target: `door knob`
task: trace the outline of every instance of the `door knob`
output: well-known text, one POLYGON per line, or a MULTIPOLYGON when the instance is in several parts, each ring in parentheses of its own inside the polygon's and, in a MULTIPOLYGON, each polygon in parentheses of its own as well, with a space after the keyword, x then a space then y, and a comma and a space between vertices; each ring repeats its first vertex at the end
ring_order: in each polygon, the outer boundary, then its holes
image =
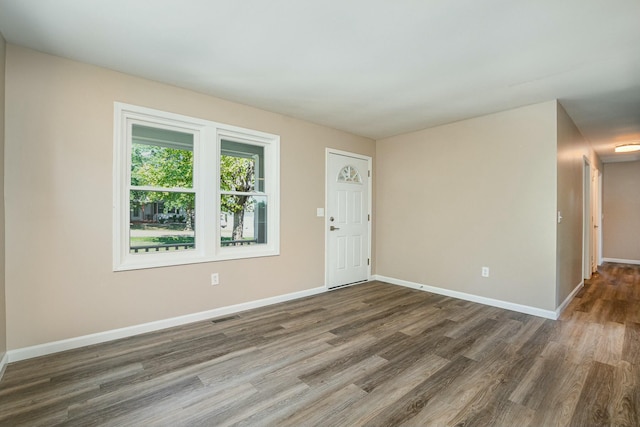
POLYGON ((339 228, 332 225, 331 227, 330 225, 330 231, 339 230, 339 228))

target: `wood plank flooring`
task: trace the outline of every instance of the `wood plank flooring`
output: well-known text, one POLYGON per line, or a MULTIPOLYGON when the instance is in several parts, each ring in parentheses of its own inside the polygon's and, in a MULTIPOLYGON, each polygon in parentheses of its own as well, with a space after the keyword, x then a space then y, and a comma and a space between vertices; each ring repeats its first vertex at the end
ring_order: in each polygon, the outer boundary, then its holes
POLYGON ((0 384, 0 426, 190 426, 194 425, 237 426, 424 426, 640 426, 640 266, 605 264, 577 295, 558 322, 378 282, 369 283, 234 315, 10 364, 0 384))

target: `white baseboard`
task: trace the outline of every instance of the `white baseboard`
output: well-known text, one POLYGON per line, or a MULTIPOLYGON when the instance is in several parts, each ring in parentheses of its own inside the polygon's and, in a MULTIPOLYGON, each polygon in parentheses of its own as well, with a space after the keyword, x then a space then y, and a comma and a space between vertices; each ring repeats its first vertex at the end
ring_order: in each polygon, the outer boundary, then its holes
POLYGON ((561 314, 569 304, 578 292, 582 289, 584 285, 584 281, 581 281, 572 291, 565 299, 561 305, 556 309, 556 318, 559 318, 561 314))
POLYGON ((464 300, 501 308, 545 318, 556 320, 558 317, 557 311, 546 310, 534 307, 499 300, 447 289, 427 285, 388 277, 379 275, 374 275, 372 279, 388 283, 407 287, 433 293, 452 297, 464 300))
POLYGON ((5 370, 9 360, 8 354, 6 351, 3 355, 2 359, 0 359, 0 381, 1 381, 4 374, 5 370))
POLYGON ((28 359, 45 355, 105 342, 191 323, 236 313, 252 309, 297 299, 322 293, 328 290, 323 286, 306 290, 248 302, 162 320, 103 332, 57 341, 9 351, 5 355, 3 362, 8 358, 9 363, 28 359))
POLYGON ((617 258, 603 258, 603 262, 608 262, 624 264, 640 265, 640 260, 619 259, 617 258))

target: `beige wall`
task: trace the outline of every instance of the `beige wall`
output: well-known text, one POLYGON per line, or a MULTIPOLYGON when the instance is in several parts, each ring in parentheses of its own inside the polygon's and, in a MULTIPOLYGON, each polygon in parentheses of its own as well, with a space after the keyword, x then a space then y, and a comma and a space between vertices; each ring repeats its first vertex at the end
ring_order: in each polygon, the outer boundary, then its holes
POLYGON ((593 168, 601 170, 602 165, 588 142, 581 134, 562 106, 558 103, 557 114, 557 141, 558 160, 557 169, 558 179, 557 208, 563 217, 562 221, 557 227, 557 297, 556 304, 560 305, 575 288, 582 282, 583 234, 583 181, 585 158, 593 168))
POLYGON ((325 146, 374 156, 374 273, 385 276, 553 311, 581 280, 582 160, 584 155, 600 168, 599 161, 559 103, 552 101, 376 141, 167 85, 8 45, 6 72, 6 175, 6 257, 6 328, 0 328, 0 351, 25 347, 148 322, 322 286, 324 282, 324 219, 316 217, 316 208, 324 206, 324 170, 325 146), (281 256, 275 257, 113 273, 111 269, 113 101, 125 102, 279 134, 281 138, 281 256), (222 284, 214 288, 208 284, 211 272, 219 272, 222 284), (480 277, 481 266, 491 267, 491 277, 480 277), (556 209, 563 211, 563 224, 556 226, 556 209))
POLYGON ((607 258, 640 262, 640 208, 640 161, 632 162, 610 163, 604 164, 603 207, 603 256, 607 258))
POLYGON ((324 219, 316 217, 316 208, 324 206, 325 146, 375 156, 375 144, 372 140, 174 87, 8 45, 6 76, 6 159, 6 243, 11 249, 6 256, 7 340, 9 350, 143 323, 317 287, 324 285, 324 219), (112 185, 113 101, 119 101, 279 134, 281 139, 281 256, 113 273, 112 267, 112 185), (213 288, 209 283, 211 272, 220 272, 221 285, 213 288))
POLYGON ((554 311, 556 296, 556 102, 552 101, 377 141, 376 239, 377 274, 385 276, 554 311), (481 266, 490 266, 490 278, 481 278, 481 266))
POLYGON ((0 34, 0 187, 1 191, 0 198, 0 360, 2 360, 6 351, 6 318, 5 295, 5 225, 4 178, 4 148, 5 134, 4 130, 5 104, 5 67, 6 45, 5 41, 0 34))

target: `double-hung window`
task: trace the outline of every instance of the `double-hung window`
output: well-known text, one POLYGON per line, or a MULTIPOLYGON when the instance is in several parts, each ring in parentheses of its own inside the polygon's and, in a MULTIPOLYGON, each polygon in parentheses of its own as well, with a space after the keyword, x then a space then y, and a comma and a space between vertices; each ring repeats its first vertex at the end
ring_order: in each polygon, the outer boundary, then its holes
POLYGON ((114 270, 123 270, 241 258, 277 255, 279 251, 279 136, 146 108, 116 103, 114 138, 114 270))

